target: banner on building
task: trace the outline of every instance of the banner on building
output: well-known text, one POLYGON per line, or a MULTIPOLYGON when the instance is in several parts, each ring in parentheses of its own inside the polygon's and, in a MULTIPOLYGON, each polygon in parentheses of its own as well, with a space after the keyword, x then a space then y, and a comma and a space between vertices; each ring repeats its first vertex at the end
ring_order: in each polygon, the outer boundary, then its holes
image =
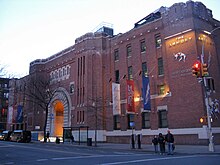
POLYGON ((114 83, 112 83, 112 95, 113 99, 112 97, 113 103, 113 115, 120 115, 121 113, 120 98, 120 84, 114 83))
POLYGON ((127 112, 135 112, 134 99, 134 81, 132 80, 127 80, 127 112))
POLYGON ((149 77, 142 76, 142 83, 143 87, 142 92, 143 104, 144 110, 151 110, 151 106, 150 93, 150 88, 149 77))
POLYGON ((13 120, 13 106, 9 106, 8 109, 7 119, 7 123, 10 123, 11 124, 13 120))
POLYGON ((23 121, 23 107, 20 105, 18 105, 17 108, 17 113, 16 122, 18 123, 22 123, 23 121))

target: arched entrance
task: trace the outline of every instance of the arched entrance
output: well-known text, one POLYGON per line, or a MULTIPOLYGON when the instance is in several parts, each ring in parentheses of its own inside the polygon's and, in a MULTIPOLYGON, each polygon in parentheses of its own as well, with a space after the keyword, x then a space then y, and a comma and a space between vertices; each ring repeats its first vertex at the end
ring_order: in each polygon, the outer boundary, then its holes
POLYGON ((54 132, 54 136, 62 136, 63 134, 63 123, 64 115, 63 117, 64 112, 64 108, 63 104, 60 100, 56 100, 58 101, 55 101, 54 108, 54 129, 55 127, 54 132))
POLYGON ((67 127, 71 125, 71 100, 68 93, 65 88, 61 88, 61 87, 57 89, 49 105, 49 109, 48 114, 46 131, 48 131, 50 132, 50 136, 55 137, 62 137, 63 135, 63 127, 67 127))

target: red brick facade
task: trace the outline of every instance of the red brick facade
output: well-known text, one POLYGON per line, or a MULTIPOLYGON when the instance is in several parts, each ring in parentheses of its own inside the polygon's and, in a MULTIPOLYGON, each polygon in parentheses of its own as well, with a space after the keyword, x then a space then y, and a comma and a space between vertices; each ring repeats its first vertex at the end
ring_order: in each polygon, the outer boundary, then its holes
MULTIPOLYGON (((218 49, 220 48, 219 33, 217 29, 213 35, 207 35, 203 30, 210 31, 220 26, 220 22, 214 19, 210 10, 206 8, 203 4, 198 2, 189 1, 186 3, 177 3, 168 8, 160 8, 158 12, 150 15, 146 17, 142 20, 143 24, 135 24, 135 27, 126 33, 113 36, 98 32, 86 34, 76 39, 76 44, 46 59, 38 60, 33 61, 30 65, 30 73, 27 77, 43 75, 46 79, 50 80, 50 87, 54 90, 59 89, 50 102, 49 111, 49 115, 54 112, 53 106, 58 99, 64 104, 63 117, 63 126, 68 127, 89 126, 89 136, 94 139, 96 131, 98 141, 117 142, 129 142, 131 133, 142 134, 143 143, 151 143, 152 136, 161 132, 165 134, 168 128, 172 131, 176 138, 176 142, 182 144, 203 144, 207 143, 207 130, 205 124, 199 123, 199 118, 207 114, 204 99, 204 91, 203 87, 196 78, 192 76, 192 65, 202 53, 202 44, 204 47, 204 61, 209 64, 209 71, 210 77, 213 77, 215 82, 215 93, 211 92, 211 99, 220 99, 220 89, 218 89, 220 80, 220 62, 218 49), (142 84, 143 64, 147 65, 147 73, 150 83, 151 105, 151 111, 144 111, 142 103, 142 84), (127 113, 126 104, 126 81, 129 77, 128 68, 132 68, 132 79, 134 83, 135 113, 131 114, 127 113), (121 114, 117 116, 113 116, 112 109, 112 83, 118 81, 120 85, 121 114), (134 131, 129 126, 129 120, 135 121, 134 131), (114 57, 117 51, 118 56, 114 57), (127 54, 128 49, 131 54, 127 54)), ((42 131, 44 120, 44 114, 29 105, 27 109, 24 105, 24 111, 26 115, 26 128, 36 132, 42 131)), ((215 142, 219 144, 220 129, 219 120, 213 116, 213 120, 212 125, 215 142)), ((52 119, 48 119, 47 124, 47 130, 54 132, 56 125, 52 119)), ((11 102, 11 107, 12 105, 16 102, 11 102)), ((22 81, 24 78, 16 81, 22 81)), ((220 117, 218 113, 215 114, 220 117)))

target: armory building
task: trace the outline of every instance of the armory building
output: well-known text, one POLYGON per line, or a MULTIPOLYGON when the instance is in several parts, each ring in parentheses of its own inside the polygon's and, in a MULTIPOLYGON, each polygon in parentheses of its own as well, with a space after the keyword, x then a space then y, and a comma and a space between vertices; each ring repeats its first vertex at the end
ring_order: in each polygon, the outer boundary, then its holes
POLYGON ((166 134, 168 128, 174 135, 177 144, 207 144, 212 134, 216 143, 220 144, 220 129, 218 101, 220 97, 220 40, 219 21, 213 18, 212 11, 200 2, 189 1, 185 3, 177 3, 168 8, 162 7, 134 24, 134 28, 124 34, 113 35, 113 29, 105 25, 94 33, 88 33, 76 39, 75 44, 45 59, 39 59, 31 62, 29 75, 19 79, 10 80, 10 87, 7 129, 26 129, 31 131, 39 140, 43 131, 49 131, 51 136, 56 137, 66 135, 69 129, 76 140, 84 140, 89 137, 94 141, 129 143, 131 134, 141 135, 143 143, 151 143, 152 136, 161 133, 166 134), (205 78, 192 76, 192 66, 196 62, 208 64, 208 73, 205 78))

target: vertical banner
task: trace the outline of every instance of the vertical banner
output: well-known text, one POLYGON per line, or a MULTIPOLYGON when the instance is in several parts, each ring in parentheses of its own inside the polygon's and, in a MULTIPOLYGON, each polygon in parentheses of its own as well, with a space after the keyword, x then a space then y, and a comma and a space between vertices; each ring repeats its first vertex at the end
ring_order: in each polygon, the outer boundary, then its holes
POLYGON ((13 106, 13 110, 12 119, 12 123, 17 123, 17 106, 13 106))
POLYGON ((9 106, 8 109, 7 119, 7 123, 11 124, 12 123, 13 115, 13 106, 9 106))
POLYGON ((134 101, 134 81, 132 80, 127 80, 127 112, 135 112, 134 101))
POLYGON ((142 93, 143 103, 144 110, 151 110, 151 105, 150 94, 150 90, 149 77, 142 76, 142 83, 143 87, 142 91, 143 89, 142 93))
POLYGON ((23 121, 23 115, 21 114, 23 114, 22 110, 22 106, 20 105, 18 105, 17 109, 17 113, 16 122, 18 123, 22 123, 23 121))
POLYGON ((114 83, 112 83, 112 95, 113 99, 112 97, 113 101, 113 115, 120 115, 121 113, 120 98, 120 84, 114 83))

